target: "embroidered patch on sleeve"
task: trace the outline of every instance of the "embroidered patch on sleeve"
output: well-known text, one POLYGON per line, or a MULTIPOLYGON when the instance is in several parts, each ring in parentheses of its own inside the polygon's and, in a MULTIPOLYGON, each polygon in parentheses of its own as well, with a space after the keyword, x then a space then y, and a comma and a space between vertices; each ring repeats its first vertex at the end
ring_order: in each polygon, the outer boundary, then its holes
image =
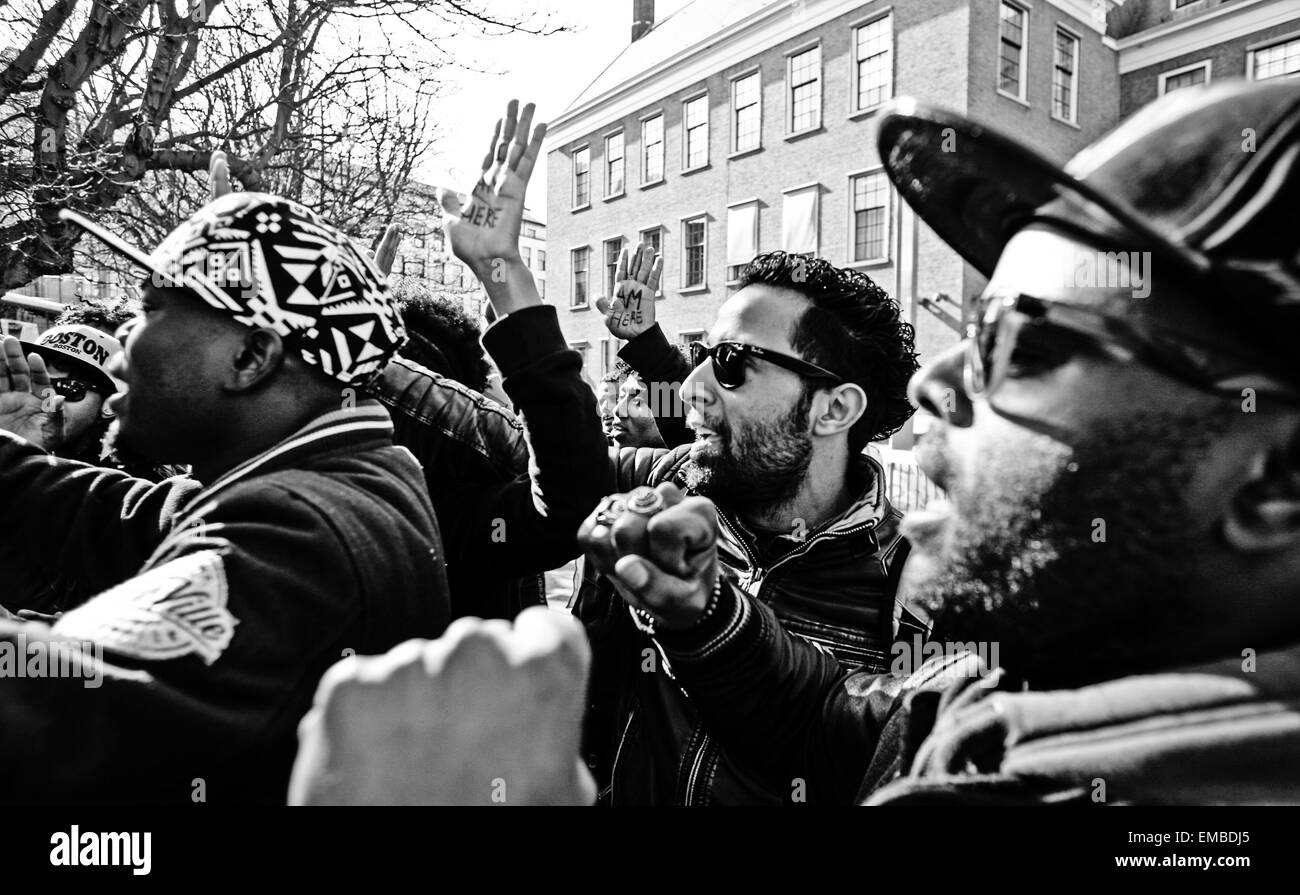
POLYGON ((98 642, 106 648, 134 658, 146 660, 169 660, 195 654, 206 664, 212 665, 230 644, 237 621, 227 609, 228 589, 222 556, 214 551, 198 551, 150 570, 103 593, 62 616, 53 628, 61 635, 98 642))

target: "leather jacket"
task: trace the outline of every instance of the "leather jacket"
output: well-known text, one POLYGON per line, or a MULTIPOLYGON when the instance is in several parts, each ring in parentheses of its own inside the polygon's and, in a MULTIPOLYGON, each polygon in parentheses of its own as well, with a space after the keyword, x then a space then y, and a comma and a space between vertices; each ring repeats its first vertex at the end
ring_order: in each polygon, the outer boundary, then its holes
MULTIPOLYGON (((629 610, 607 580, 588 571, 574 612, 587 627, 593 650, 591 701, 585 732, 584 753, 601 790, 602 804, 779 804, 792 799, 790 782, 774 782, 729 756, 702 723, 654 639, 636 624, 629 610)), ((899 514, 883 495, 884 471, 871 457, 860 455, 850 480, 860 482, 859 498, 845 513, 814 530, 794 536, 775 560, 765 561, 755 536, 726 507, 719 507, 719 557, 723 574, 742 590, 771 609, 783 627, 845 668, 887 669, 894 635, 895 595, 907 546, 898 533, 899 514)), ((646 480, 617 482, 620 489, 672 480, 682 486, 690 447, 683 446, 663 455, 646 480)))

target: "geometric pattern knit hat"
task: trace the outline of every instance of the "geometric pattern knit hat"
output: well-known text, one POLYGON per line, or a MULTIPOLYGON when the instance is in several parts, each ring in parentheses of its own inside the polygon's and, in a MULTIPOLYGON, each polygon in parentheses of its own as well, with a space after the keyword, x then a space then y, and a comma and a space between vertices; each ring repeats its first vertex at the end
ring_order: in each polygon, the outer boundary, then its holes
POLYGON ((154 285, 189 289, 208 305, 243 324, 274 331, 307 362, 342 384, 363 384, 378 374, 407 339, 400 315, 383 276, 345 234, 302 205, 277 196, 253 192, 230 193, 206 204, 169 234, 152 254, 146 255, 102 227, 68 210, 59 213, 150 272, 154 285))

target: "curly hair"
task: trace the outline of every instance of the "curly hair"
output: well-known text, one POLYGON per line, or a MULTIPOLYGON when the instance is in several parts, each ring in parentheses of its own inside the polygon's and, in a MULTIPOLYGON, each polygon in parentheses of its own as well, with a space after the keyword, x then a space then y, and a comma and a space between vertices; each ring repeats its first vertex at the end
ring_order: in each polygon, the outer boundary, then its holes
POLYGON ((459 303, 432 294, 418 286, 401 284, 392 289, 409 336, 407 343, 398 353, 404 357, 479 392, 486 388, 491 368, 481 343, 481 330, 459 303))
POLYGON ((84 299, 63 309, 55 321, 55 325, 84 325, 94 328, 113 336, 121 326, 136 316, 137 308, 129 301, 122 299, 84 299))
MULTIPOLYGON (((849 431, 849 448, 856 453, 869 443, 889 437, 901 428, 915 411, 907 396, 908 381, 918 368, 913 326, 902 320, 900 306, 867 275, 857 270, 836 268, 824 259, 772 251, 755 257, 742 272, 741 287, 758 284, 791 290, 804 296, 813 304, 800 317, 790 335, 791 345, 800 355, 862 387, 868 399, 864 415, 849 431)), ((810 387, 805 381, 805 396, 810 387)))

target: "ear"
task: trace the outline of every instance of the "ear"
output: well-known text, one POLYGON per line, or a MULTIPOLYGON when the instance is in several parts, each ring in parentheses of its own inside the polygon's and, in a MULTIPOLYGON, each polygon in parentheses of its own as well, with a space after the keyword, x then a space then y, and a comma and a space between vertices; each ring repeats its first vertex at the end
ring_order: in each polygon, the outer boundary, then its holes
POLYGON ((1232 547, 1242 552, 1262 553, 1300 548, 1300 428, 1282 443, 1263 448, 1252 468, 1249 478, 1241 484, 1229 505, 1223 524, 1224 537, 1232 547))
POLYGON ((854 383, 843 383, 822 392, 826 397, 821 401, 814 401, 813 408, 814 415, 812 434, 826 436, 848 431, 864 415, 867 405, 867 397, 862 387, 854 383))
POLYGON ((285 351, 282 339, 277 333, 268 329, 251 329, 242 334, 241 340, 237 344, 224 384, 226 391, 243 392, 252 390, 268 381, 284 365, 285 351))

